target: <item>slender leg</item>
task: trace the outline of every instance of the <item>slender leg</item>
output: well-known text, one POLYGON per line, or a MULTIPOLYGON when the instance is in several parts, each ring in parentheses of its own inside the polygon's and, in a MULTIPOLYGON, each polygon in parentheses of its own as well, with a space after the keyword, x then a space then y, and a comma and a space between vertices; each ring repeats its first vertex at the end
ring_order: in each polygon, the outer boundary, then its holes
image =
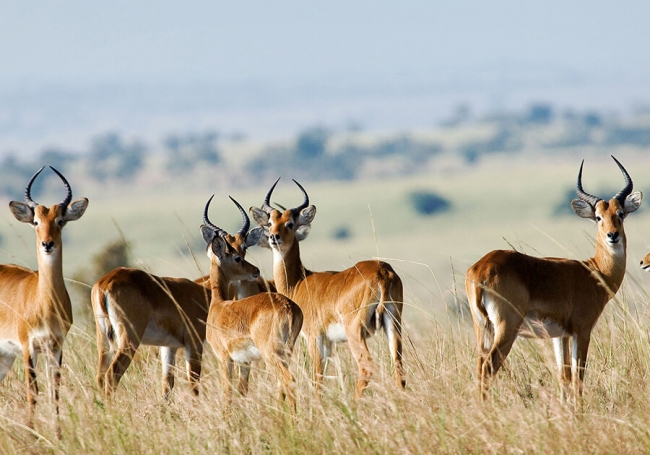
POLYGON ((32 345, 23 349, 23 354, 25 369, 25 373, 27 385, 27 397, 29 409, 28 427, 33 428, 34 413, 38 394, 38 387, 36 379, 35 366, 37 358, 36 351, 32 345))
POLYGON ((308 341, 308 346, 309 356, 311 361, 312 373, 312 379, 314 383, 316 388, 320 394, 320 389, 322 385, 323 375, 323 358, 321 355, 321 351, 319 348, 317 338, 312 336, 308 341))
POLYGON ((392 357, 394 368, 394 373, 395 379, 398 385, 404 388, 406 384, 404 368, 402 362, 402 326, 400 313, 394 304, 387 304, 383 314, 383 325, 388 341, 389 347, 392 357))
POLYGON ((59 392, 61 381, 61 374, 60 369, 62 362, 62 353, 61 344, 57 343, 53 348, 48 348, 46 357, 48 377, 48 383, 50 375, 52 380, 51 383, 50 393, 55 405, 56 419, 56 434, 60 440, 62 436, 60 422, 59 397, 59 392))
POLYGON ((495 333, 494 342, 482 366, 481 375, 481 381, 483 393, 486 392, 489 386, 488 381, 492 379, 497 373, 511 349, 516 339, 520 323, 518 324, 509 324, 502 322, 495 327, 495 333))
POLYGON ((219 366, 221 381, 223 409, 224 415, 229 414, 231 408, 232 398, 232 379, 233 363, 226 352, 217 353, 220 361, 219 366))
POLYGON ((249 383, 249 377, 251 368, 250 364, 246 364, 242 363, 243 364, 239 364, 240 374, 238 390, 240 395, 244 396, 248 393, 249 383))
POLYGON ((561 391, 561 400, 564 404, 568 400, 571 382, 571 365, 569 343, 569 337, 558 337, 553 339, 554 348, 561 391))
POLYGON ((98 385, 100 389, 104 390, 104 382, 105 376, 115 352, 113 346, 109 343, 103 329, 100 324, 96 324, 97 347, 98 353, 98 363, 96 379, 98 385))
POLYGON ((105 394, 108 396, 120 382, 122 376, 130 364, 138 347, 128 343, 126 347, 116 352, 116 354, 106 372, 105 387, 105 394))
POLYGON ((325 334, 320 334, 317 338, 317 343, 320 355, 321 363, 321 373, 323 376, 327 375, 327 368, 332 357, 332 343, 325 334))
POLYGON ((162 393, 164 398, 168 399, 171 392, 174 386, 174 374, 175 360, 177 349, 167 346, 162 346, 160 349, 160 357, 162 365, 162 393))
POLYGON ((192 392, 198 396, 199 392, 198 386, 201 373, 202 351, 202 346, 199 345, 198 348, 190 347, 186 346, 186 360, 188 379, 192 392))
POLYGON ((360 325, 346 321, 346 327, 352 327, 346 333, 348 340, 349 347, 356 362, 358 367, 358 377, 355 389, 355 398, 360 398, 368 384, 374 370, 374 365, 365 340, 362 335, 362 329, 360 325))
POLYGON ((583 392, 583 385, 586 368, 586 362, 590 340, 590 333, 586 334, 587 335, 581 334, 582 335, 574 334, 573 338, 572 360, 574 391, 576 399, 576 407, 580 404, 583 392))

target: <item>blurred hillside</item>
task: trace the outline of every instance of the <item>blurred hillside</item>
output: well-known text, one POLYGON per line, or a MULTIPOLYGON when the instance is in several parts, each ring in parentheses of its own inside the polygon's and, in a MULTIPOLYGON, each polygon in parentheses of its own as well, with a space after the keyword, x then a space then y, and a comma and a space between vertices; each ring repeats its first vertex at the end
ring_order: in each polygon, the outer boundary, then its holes
MULTIPOLYGON (((558 112, 549 104, 535 104, 522 111, 476 118, 465 108, 456 109, 444 123, 434 128, 388 133, 365 131, 356 127, 338 131, 318 126, 301 131, 294 139, 258 143, 208 130, 167 135, 159 144, 111 133, 95 137, 85 150, 45 149, 36 158, 10 153, 0 165, 2 200, 22 199, 25 184, 36 168, 50 163, 69 177, 75 197, 88 196, 91 205, 82 219, 65 227, 64 274, 79 282, 81 291, 96 279, 106 254, 117 246, 128 263, 160 275, 194 277, 207 273, 208 265, 199 231, 204 205, 211 193, 216 195, 211 207, 211 220, 230 232, 241 226, 241 216, 226 196, 233 195, 245 208, 260 204, 271 183, 279 176, 283 177, 272 200, 285 206, 299 205, 303 197, 290 179, 303 183, 318 211, 311 233, 301 249, 306 267, 318 270, 345 269, 360 260, 376 257, 389 259, 406 282, 409 303, 436 312, 449 307, 462 308, 465 268, 493 248, 514 248, 534 255, 586 258, 593 254, 593 224, 574 216, 568 205, 575 194, 575 180, 581 160, 585 159, 584 189, 602 197, 611 197, 622 185, 622 176, 609 156, 613 154, 627 167, 638 189, 650 195, 650 115, 642 111, 625 117, 599 112, 558 112)), ((8 212, 0 212, 0 260, 35 267, 32 229, 15 221, 8 212)), ((642 281, 636 263, 650 248, 645 205, 626 222, 630 249, 629 274, 642 281)), ((37 201, 47 204, 58 202, 64 195, 59 179, 48 170, 37 180, 32 194, 37 201)), ((271 253, 254 247, 248 257, 269 277, 271 273, 271 253)), ((86 292, 80 292, 75 305, 87 306, 86 292)))
MULTIPOLYGON (((580 155, 593 151, 614 150, 621 147, 642 150, 650 147, 650 110, 637 109, 633 114, 625 116, 591 110, 583 112, 568 110, 558 112, 551 104, 537 103, 520 112, 502 112, 476 118, 468 106, 460 105, 439 125, 431 128, 377 133, 353 124, 338 130, 317 125, 300 131, 295 138, 279 141, 255 142, 247 140, 244 135, 226 135, 212 129, 165 134, 159 142, 149 142, 137 137, 126 138, 118 132, 110 132, 94 137, 83 149, 45 148, 34 156, 16 151, 7 152, 0 163, 0 194, 12 198, 21 198, 24 182, 43 164, 54 166, 63 173, 76 172, 78 180, 83 175, 87 185, 108 188, 130 185, 164 186, 189 184, 193 188, 210 188, 214 190, 255 186, 259 182, 268 182, 282 175, 304 181, 349 181, 393 177, 423 175, 439 168, 474 166, 488 155, 501 154, 516 155, 525 153, 543 156, 580 155)), ((44 189, 43 181, 38 181, 34 189, 35 196, 44 189)))

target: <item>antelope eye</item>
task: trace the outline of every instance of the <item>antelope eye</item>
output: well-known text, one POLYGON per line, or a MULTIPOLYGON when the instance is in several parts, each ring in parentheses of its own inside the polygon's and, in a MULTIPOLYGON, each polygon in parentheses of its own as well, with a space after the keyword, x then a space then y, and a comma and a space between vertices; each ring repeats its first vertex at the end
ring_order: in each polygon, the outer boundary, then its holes
POLYGON ((597 217, 595 218, 597 222, 599 222, 603 219, 599 216, 595 216, 597 217))
POLYGON ((290 229, 293 229, 294 225, 294 223, 292 222, 290 222, 286 224, 286 227, 290 229))
POLYGON ((34 226, 38 226, 39 223, 38 220, 34 220, 33 223, 34 226))
POLYGON ((242 259, 241 258, 240 256, 235 256, 234 259, 236 263, 240 263, 242 259))

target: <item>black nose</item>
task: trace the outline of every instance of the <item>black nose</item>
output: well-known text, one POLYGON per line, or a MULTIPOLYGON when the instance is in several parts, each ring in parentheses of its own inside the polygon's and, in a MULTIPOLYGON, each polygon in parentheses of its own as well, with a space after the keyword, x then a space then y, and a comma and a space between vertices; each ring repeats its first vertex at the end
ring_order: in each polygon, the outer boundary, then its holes
POLYGON ((53 248, 54 247, 54 243, 53 241, 47 242, 44 241, 43 240, 42 245, 46 251, 46 252, 50 252, 53 248))
POLYGON ((619 235, 618 231, 613 232, 607 233, 607 237, 612 241, 617 241, 619 237, 619 235))

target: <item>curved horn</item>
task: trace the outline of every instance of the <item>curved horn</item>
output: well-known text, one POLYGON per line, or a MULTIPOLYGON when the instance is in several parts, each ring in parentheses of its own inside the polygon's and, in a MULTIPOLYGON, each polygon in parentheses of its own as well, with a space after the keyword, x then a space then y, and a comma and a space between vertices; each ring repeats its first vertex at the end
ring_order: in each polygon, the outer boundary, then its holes
POLYGON ((582 172, 584 161, 584 159, 581 164, 578 176, 576 187, 576 192, 578 197, 582 200, 588 203, 593 206, 594 206, 602 199, 585 192, 582 187, 581 176, 582 178, 582 172))
POLYGON ((281 177, 279 177, 270 189, 265 198, 262 206, 261 209, 265 212, 269 214, 274 210, 273 207, 272 208, 270 204, 271 195, 275 188, 281 177))
POLYGON ((215 225, 209 220, 208 215, 209 206, 214 196, 214 193, 209 199, 206 204, 204 211, 203 220, 204 224, 208 226, 214 230, 217 234, 222 236, 227 233, 227 232, 215 225))
POLYGON ((51 166, 50 165, 50 169, 51 169, 59 176, 63 183, 67 191, 67 194, 63 201, 58 204, 65 209, 71 201, 72 199, 72 193, 71 188, 68 182, 65 178, 61 173, 51 166))
POLYGON ((25 199, 29 206, 33 208, 37 206, 38 204, 34 201, 32 200, 31 195, 31 188, 33 183, 37 177, 43 170, 45 166, 43 166, 32 176, 27 185, 25 192, 25 199))
POLYGON ((294 179, 293 182, 299 187, 302 192, 304 196, 304 200, 302 204, 299 206, 292 209, 291 210, 292 213, 294 217, 298 215, 301 211, 309 205, 309 198, 307 193, 303 187, 294 179))
POLYGON ((229 197, 237 207, 239 210, 242 216, 243 221, 243 225, 242 226, 237 233, 243 237, 245 237, 249 230, 250 226, 250 220, 242 206, 233 198, 230 195, 229 197))
POLYGON ((626 199, 631 193, 633 189, 633 184, 632 180, 627 172, 620 162, 612 155, 611 158, 615 161, 622 173, 625 179, 626 186, 613 197, 616 199, 623 205, 626 199))

